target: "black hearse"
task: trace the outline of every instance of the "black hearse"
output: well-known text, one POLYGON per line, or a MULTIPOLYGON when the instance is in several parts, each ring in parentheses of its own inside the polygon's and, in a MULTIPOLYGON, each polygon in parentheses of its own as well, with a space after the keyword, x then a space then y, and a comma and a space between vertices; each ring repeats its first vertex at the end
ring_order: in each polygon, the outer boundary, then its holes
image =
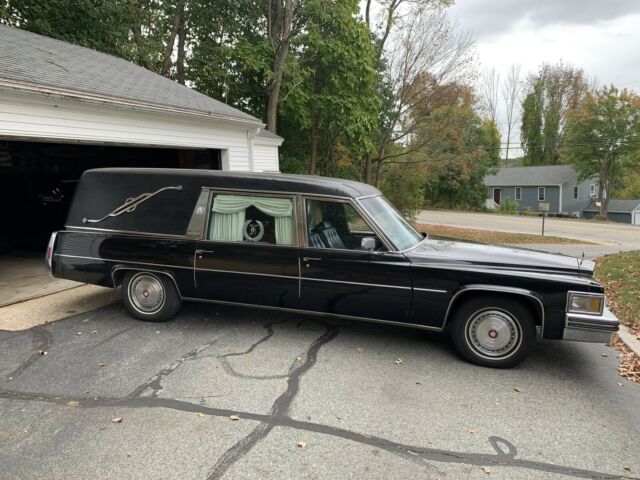
POLYGON ((511 367, 525 359, 537 337, 606 343, 618 328, 618 319, 606 308, 603 287, 593 280, 594 264, 590 261, 520 249, 427 239, 402 218, 373 186, 351 181, 309 176, 158 169, 122 169, 92 169, 82 175, 63 231, 52 233, 46 259, 53 276, 114 288, 121 286, 123 303, 134 318, 162 322, 178 312, 182 301, 199 301, 260 307, 399 325, 435 331, 449 330, 456 348, 464 359, 484 366, 511 367))

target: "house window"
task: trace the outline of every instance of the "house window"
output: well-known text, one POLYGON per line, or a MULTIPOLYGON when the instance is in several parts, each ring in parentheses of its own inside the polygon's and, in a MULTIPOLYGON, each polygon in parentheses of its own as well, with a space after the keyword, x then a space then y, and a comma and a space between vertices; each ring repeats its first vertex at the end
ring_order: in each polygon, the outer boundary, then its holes
POLYGON ((574 186, 573 189, 573 199, 576 200, 578 199, 579 190, 578 186, 574 186))
POLYGON ((538 200, 540 201, 544 201, 545 199, 545 187, 538 187, 538 200))
POLYGON ((596 196, 596 184, 590 184, 590 198, 595 198, 596 196))
POLYGON ((521 187, 515 187, 515 200, 518 201, 522 200, 522 194, 521 187))

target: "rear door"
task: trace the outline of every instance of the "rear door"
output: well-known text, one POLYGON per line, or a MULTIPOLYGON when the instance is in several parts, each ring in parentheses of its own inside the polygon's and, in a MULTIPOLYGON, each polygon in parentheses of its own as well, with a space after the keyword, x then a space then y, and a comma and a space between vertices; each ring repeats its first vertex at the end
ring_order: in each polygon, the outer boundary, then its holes
POLYGON ((299 271, 296 220, 293 196, 272 194, 211 192, 207 225, 203 240, 197 242, 194 263, 194 277, 196 285, 197 298, 201 299, 253 305, 287 308, 297 308, 299 304, 299 271))
POLYGON ((399 322, 407 321, 411 309, 412 293, 410 263, 403 254, 389 251, 387 247, 375 233, 351 202, 308 197, 304 201, 304 209, 306 238, 300 250, 301 268, 301 308, 317 312, 399 322), (363 237, 375 237, 377 246, 374 252, 365 251, 360 248, 363 237))

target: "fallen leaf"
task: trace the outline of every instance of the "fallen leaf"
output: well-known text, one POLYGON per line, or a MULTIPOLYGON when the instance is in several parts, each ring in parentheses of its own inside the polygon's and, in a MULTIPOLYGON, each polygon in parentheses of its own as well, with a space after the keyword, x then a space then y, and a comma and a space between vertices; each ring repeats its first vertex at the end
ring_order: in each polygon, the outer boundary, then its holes
POLYGON ((418 385, 422 385, 422 383, 418 381, 419 382, 415 382, 417 386, 418 385))
POLYGON ((364 352, 365 348, 362 346, 357 346, 356 349, 357 352, 360 353, 364 352))
POLYGON ((122 417, 115 417, 111 419, 111 422, 114 423, 122 423, 123 419, 122 417))
POLYGON ((91 332, 92 336, 93 335, 97 334, 97 332, 98 331, 94 330, 92 331, 91 332))
POLYGON ((205 415, 204 413, 198 412, 195 414, 199 417, 204 417, 205 415))
POLYGON ((500 406, 501 405, 501 401, 499 400, 498 399, 495 403, 496 406, 500 406))
POLYGON ((622 468, 627 471, 631 471, 631 468, 627 465, 626 465, 622 468))
POLYGON ((604 357, 608 357, 608 356, 606 353, 602 353, 601 356, 604 357))
POLYGON ((303 449, 307 447, 307 443, 303 441, 299 441, 298 444, 297 444, 299 448, 303 449))
POLYGON ((78 336, 82 335, 82 332, 79 331, 74 335, 78 336))
POLYGON ((397 365, 404 365, 404 362, 402 358, 398 358, 393 362, 397 365))
POLYGON ((157 334, 158 334, 161 332, 159 331, 154 332, 157 334))
POLYGON ((229 417, 231 421, 236 421, 240 420, 240 417, 236 415, 232 415, 229 417))
POLYGON ((47 355, 48 352, 46 351, 40 350, 36 353, 41 356, 47 355))
POLYGON ((483 472, 488 475, 491 473, 491 469, 488 467, 482 467, 483 472))
POLYGON ((99 363, 98 366, 100 367, 104 367, 107 365, 104 363, 99 363))
POLYGON ((624 387, 623 383, 618 382, 617 385, 622 387, 623 385, 624 387))
POLYGON ((224 349, 224 351, 229 351, 230 349, 230 347, 229 346, 225 346, 224 349))
POLYGON ((480 430, 477 428, 472 428, 468 430, 470 434, 471 433, 478 433, 480 430))
POLYGON ((74 400, 67 402, 67 406, 73 408, 80 406, 78 401, 72 401, 74 400))
POLYGON ((522 393, 526 391, 523 388, 519 387, 513 387, 513 391, 520 393, 522 393))

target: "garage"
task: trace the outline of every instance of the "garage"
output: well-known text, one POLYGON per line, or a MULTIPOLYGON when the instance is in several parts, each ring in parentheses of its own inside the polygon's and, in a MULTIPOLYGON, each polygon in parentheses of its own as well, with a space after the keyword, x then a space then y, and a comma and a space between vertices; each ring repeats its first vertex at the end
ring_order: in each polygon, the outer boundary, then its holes
MULTIPOLYGON (((621 223, 625 223, 635 225, 640 225, 640 199, 609 199, 608 220, 621 223)), ((595 218, 599 211, 599 207, 594 203, 584 210, 584 218, 595 218)))
POLYGON ((279 171, 278 149, 284 139, 266 130, 259 119, 124 60, 92 50, 6 26, 0 26, 0 43, 3 47, 0 68, 0 252, 29 248, 42 250, 50 232, 63 226, 68 206, 80 175, 87 169, 112 166, 190 168, 248 171, 279 171))

